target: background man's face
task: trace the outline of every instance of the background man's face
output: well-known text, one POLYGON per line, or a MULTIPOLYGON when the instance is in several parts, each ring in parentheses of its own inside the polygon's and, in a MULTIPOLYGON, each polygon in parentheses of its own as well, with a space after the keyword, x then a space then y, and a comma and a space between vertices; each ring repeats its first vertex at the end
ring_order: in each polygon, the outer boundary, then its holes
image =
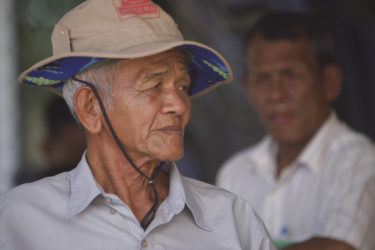
POLYGON ((190 79, 187 68, 186 56, 181 52, 177 50, 172 50, 163 53, 145 58, 121 61, 117 66, 116 76, 112 91, 113 97, 113 108, 109 113, 110 118, 113 123, 114 128, 123 144, 128 154, 134 159, 138 157, 147 157, 147 158, 167 161, 181 158, 183 154, 183 142, 184 130, 190 118, 190 110, 191 106, 188 92, 190 85, 190 79))
POLYGON ((326 97, 324 87, 324 80, 321 72, 318 66, 317 60, 309 43, 303 39, 270 41, 256 35, 252 40, 247 55, 247 74, 244 79, 244 85, 250 100, 267 130, 276 141, 281 145, 289 146, 298 145, 304 145, 313 135, 322 123, 329 113, 329 103, 326 97))

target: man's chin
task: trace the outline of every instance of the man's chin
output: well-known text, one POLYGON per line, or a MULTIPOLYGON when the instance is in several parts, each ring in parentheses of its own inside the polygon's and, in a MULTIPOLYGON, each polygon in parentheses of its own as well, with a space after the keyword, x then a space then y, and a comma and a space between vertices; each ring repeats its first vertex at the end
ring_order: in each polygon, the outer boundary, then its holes
POLYGON ((295 134, 291 135, 286 134, 282 135, 272 136, 274 140, 279 146, 286 147, 291 147, 300 146, 301 142, 301 138, 297 137, 295 134))
POLYGON ((164 161, 175 161, 179 160, 183 157, 183 153, 181 154, 170 156, 161 157, 163 158, 159 160, 164 161))
POLYGON ((174 149, 167 149, 167 148, 158 152, 157 154, 158 156, 157 158, 161 161, 176 161, 182 158, 184 154, 184 152, 183 148, 179 149, 177 149, 177 147, 172 148, 174 149))
POLYGON ((279 130, 277 131, 273 131, 270 133, 273 139, 278 143, 285 143, 292 142, 296 140, 296 134, 294 131, 286 130, 279 130))

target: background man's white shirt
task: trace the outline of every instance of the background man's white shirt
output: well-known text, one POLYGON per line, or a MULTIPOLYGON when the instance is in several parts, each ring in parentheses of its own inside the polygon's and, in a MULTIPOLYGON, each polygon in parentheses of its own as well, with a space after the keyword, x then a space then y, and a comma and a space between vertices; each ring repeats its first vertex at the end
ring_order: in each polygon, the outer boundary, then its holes
POLYGON ((353 131, 337 119, 334 112, 330 116, 294 163, 289 166, 276 181, 275 179, 277 147, 269 136, 253 147, 248 148, 236 154, 223 165, 217 177, 217 184, 239 195, 248 200, 263 220, 273 239, 288 240, 297 242, 305 240, 314 236, 322 236, 331 237, 345 241, 360 249, 375 249, 375 243, 375 181, 375 150, 373 144, 365 137, 353 131))

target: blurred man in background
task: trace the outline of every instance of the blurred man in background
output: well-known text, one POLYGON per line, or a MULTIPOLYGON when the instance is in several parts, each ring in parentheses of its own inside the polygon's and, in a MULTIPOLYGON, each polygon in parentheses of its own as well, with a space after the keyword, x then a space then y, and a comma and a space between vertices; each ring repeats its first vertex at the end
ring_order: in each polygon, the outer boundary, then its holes
POLYGON ((374 249, 375 197, 375 150, 373 144, 364 136, 352 130, 338 119, 331 105, 340 93, 342 78, 339 66, 335 63, 332 38, 325 28, 313 18, 302 14, 281 12, 271 12, 264 15, 255 25, 245 38, 247 70, 243 78, 243 85, 249 98, 268 134, 261 142, 238 153, 227 161, 222 167, 217 177, 217 184, 249 200, 264 221, 276 245, 288 249, 374 249))
POLYGON ((44 177, 51 176, 66 171, 72 170, 80 160, 83 153, 86 147, 83 130, 77 124, 63 98, 57 96, 53 96, 47 101, 45 109, 43 113, 46 128, 44 137, 39 148, 42 158, 45 163, 45 166, 21 167, 18 171, 16 178, 16 183, 21 184, 26 182, 30 182, 38 180, 44 177))
POLYGON ((80 128, 70 112, 63 98, 59 97, 55 97, 50 99, 47 104, 45 112, 46 120, 47 132, 42 144, 41 149, 42 153, 47 165, 40 175, 40 178, 55 175, 62 172, 72 170, 77 164, 79 162, 86 147, 83 130, 80 128))

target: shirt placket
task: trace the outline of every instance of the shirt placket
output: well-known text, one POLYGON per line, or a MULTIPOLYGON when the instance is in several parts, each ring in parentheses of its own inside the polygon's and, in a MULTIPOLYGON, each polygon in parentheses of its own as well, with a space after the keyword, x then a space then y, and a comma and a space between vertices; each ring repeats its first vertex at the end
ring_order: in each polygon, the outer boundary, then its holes
POLYGON ((279 183, 275 185, 274 185, 273 189, 269 194, 266 199, 265 204, 265 209, 264 218, 269 231, 272 236, 272 237, 279 238, 280 236, 280 231, 283 226, 283 208, 282 203, 284 196, 284 190, 283 186, 279 183))

